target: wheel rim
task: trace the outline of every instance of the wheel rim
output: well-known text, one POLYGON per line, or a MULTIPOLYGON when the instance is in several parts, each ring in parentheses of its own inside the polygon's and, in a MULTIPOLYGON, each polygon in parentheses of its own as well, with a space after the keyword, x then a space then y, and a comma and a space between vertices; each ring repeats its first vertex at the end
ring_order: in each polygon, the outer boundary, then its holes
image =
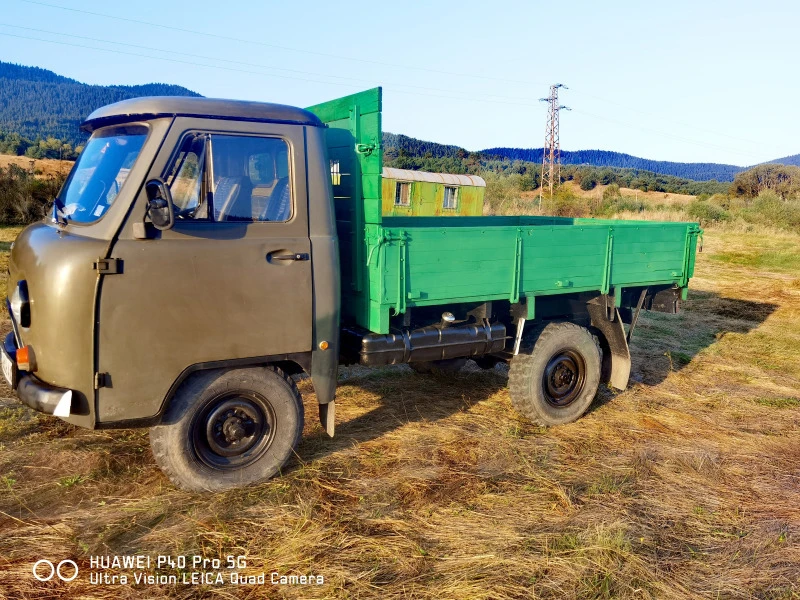
POLYGON ((561 350, 552 356, 545 369, 542 380, 542 387, 546 401, 553 407, 562 408, 571 404, 579 397, 585 383, 586 371, 585 361, 579 353, 573 350, 561 350))
POLYGON ((243 468, 257 461, 271 445, 274 438, 276 421, 274 409, 268 400, 261 395, 248 391, 231 391, 212 399, 197 416, 192 427, 192 443, 195 454, 205 465, 218 470, 234 470, 243 468))

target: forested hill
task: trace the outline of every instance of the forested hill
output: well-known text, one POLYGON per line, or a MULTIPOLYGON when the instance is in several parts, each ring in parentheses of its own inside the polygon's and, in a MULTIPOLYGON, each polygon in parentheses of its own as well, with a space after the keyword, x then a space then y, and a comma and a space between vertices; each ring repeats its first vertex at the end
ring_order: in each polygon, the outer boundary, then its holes
POLYGON ((769 162, 773 163, 787 165, 800 166, 800 154, 795 154, 797 155, 793 155, 777 159, 769 162))
MULTIPOLYGON (((643 159, 619 152, 595 150, 562 151, 562 163, 567 164, 634 169, 700 181, 716 180, 726 182, 732 181, 736 173, 743 171, 744 167, 712 163, 683 163, 643 159)), ((541 164, 543 149, 493 148, 472 152, 458 146, 439 144, 396 134, 384 133, 384 148, 391 148, 403 155, 423 158, 440 159, 442 163, 454 158, 481 157, 487 159, 494 157, 541 164)), ((792 159, 800 161, 799 156, 773 161, 788 164, 798 164, 784 161, 792 159)))
POLYGON ((132 86, 110 86, 88 85, 41 68, 23 66, 10 63, 0 62, 0 132, 15 133, 30 139, 53 137, 68 141, 74 146, 85 141, 86 137, 79 129, 80 122, 98 107, 129 98, 154 95, 183 96, 200 96, 198 94, 181 86, 157 83, 132 86))
MULTIPOLYGON (((562 151, 562 164, 568 164, 626 168, 642 170, 689 179, 701 181, 711 180, 726 181, 732 181, 736 173, 743 171, 743 167, 732 165, 712 163, 686 163, 649 160, 618 152, 598 150, 583 150, 579 151, 562 151)), ((542 163, 543 153, 542 148, 534 149, 504 148, 491 148, 480 151, 483 154, 538 163, 542 163)))
MULTIPOLYGON (((110 86, 89 85, 42 68, 0 62, 0 152, 41 157, 50 156, 72 158, 76 156, 75 148, 87 139, 79 129, 80 122, 98 107, 129 98, 154 95, 181 96, 201 96, 181 86, 159 83, 131 86, 116 85, 110 86), (72 146, 66 153, 61 153, 63 142, 72 146)), ((409 162, 406 158, 421 159, 420 167, 446 172, 460 172, 481 162, 494 159, 541 164, 543 149, 493 148, 473 152, 457 146, 425 141, 398 134, 384 133, 383 145, 386 150, 388 162, 409 162)), ((612 151, 582 150, 562 152, 562 162, 566 164, 629 169, 699 181, 731 182, 738 172, 744 171, 745 167, 711 163, 686 163, 650 160, 612 151)), ((768 162, 800 166, 800 154, 768 162)))

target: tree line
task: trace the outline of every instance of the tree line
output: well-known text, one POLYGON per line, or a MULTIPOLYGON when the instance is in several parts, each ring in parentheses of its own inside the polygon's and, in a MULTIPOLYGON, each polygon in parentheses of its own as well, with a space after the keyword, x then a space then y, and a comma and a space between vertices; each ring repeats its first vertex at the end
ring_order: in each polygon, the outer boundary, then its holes
MULTIPOLYGON (((645 171, 699 181, 732 181, 737 172, 743 170, 740 166, 712 163, 690 163, 650 160, 619 152, 599 150, 589 150, 571 151, 561 150, 562 164, 625 168, 637 171, 645 171)), ((481 153, 487 155, 542 164, 543 148, 526 149, 501 147, 482 150, 481 153)))
POLYGON ((36 159, 45 158, 63 160, 75 160, 84 147, 81 143, 75 146, 66 139, 59 139, 51 136, 46 138, 30 139, 15 132, 7 132, 0 131, 0 154, 5 154, 30 157, 36 159))
MULTIPOLYGON (((485 175, 489 173, 502 176, 516 175, 520 191, 530 191, 538 188, 541 180, 541 164, 529 161, 492 156, 481 153, 471 152, 456 146, 447 146, 416 140, 403 135, 383 134, 384 166, 405 169, 465 174, 485 175)), ((644 191, 657 191, 695 195, 702 194, 727 193, 729 184, 716 181, 697 181, 638 169, 581 165, 561 165, 562 181, 575 181, 585 190, 591 190, 599 184, 606 185, 615 184, 644 191)))

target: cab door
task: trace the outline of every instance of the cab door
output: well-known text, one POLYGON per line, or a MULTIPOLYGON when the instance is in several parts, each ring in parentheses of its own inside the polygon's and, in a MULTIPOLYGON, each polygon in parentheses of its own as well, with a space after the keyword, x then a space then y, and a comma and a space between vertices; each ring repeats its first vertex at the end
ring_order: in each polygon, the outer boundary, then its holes
POLYGON ((102 275, 96 332, 97 412, 99 423, 144 418, 157 414, 174 381, 184 372, 208 364, 245 364, 259 358, 310 352, 312 344, 312 286, 303 125, 296 125, 176 118, 147 179, 161 177, 171 189, 176 216, 174 228, 160 232, 148 228, 148 239, 138 239, 147 201, 143 188, 111 252, 119 273, 102 275))

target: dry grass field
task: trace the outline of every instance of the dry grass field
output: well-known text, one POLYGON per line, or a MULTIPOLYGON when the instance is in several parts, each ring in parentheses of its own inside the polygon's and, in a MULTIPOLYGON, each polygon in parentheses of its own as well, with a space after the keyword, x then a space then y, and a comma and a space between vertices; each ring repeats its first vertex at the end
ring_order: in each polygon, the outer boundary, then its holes
POLYGON ((308 379, 298 382, 306 402, 307 426, 297 457, 284 476, 255 487, 216 495, 197 495, 176 490, 154 464, 145 430, 85 431, 28 410, 0 390, 0 494, 0 598, 453 598, 800 599, 800 236, 787 233, 708 229, 688 298, 680 315, 644 314, 632 342, 633 378, 625 393, 602 389, 589 414, 571 425, 549 429, 535 427, 513 413, 506 388, 506 371, 469 369, 451 381, 415 374, 409 368, 342 369, 337 402, 337 437, 329 440, 316 421, 316 401, 308 379), (35 581, 30 571, 37 559, 74 559, 85 574, 92 554, 247 556, 247 573, 267 572, 266 586, 92 585, 84 575, 69 583, 35 581), (288 575, 323 574, 324 585, 273 586, 268 581, 272 571, 288 575))
POLYGON ((23 156, 19 156, 0 154, 0 168, 6 168, 13 164, 27 171, 32 171, 40 176, 49 177, 57 175, 66 176, 69 172, 73 165, 73 161, 65 160, 62 161, 53 159, 33 159, 23 156))
MULTIPOLYGON (((689 204, 687 203, 696 197, 690 195, 666 192, 649 191, 645 192, 640 190, 622 187, 619 190, 620 195, 633 198, 654 205, 661 205, 668 206, 689 204)), ((569 191, 579 197, 586 200, 598 202, 602 200, 604 190, 609 187, 608 185, 598 184, 594 189, 586 191, 581 189, 580 186, 573 181, 567 181, 562 184, 562 188, 569 191)), ((529 202, 538 200, 540 193, 540 189, 521 193, 521 197, 529 202)))

